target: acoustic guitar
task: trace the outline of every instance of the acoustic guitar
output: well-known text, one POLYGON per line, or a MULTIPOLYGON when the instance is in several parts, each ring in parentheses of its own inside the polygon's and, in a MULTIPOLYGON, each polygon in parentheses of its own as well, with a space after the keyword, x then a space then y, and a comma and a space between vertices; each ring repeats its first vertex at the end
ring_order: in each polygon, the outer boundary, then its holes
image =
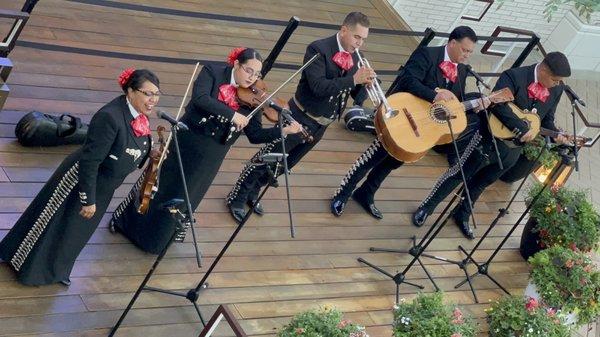
MULTIPOLYGON (((508 105, 516 116, 527 124, 529 129, 534 131, 536 136, 540 135, 555 138, 561 135, 565 135, 572 143, 575 139, 579 147, 588 141, 592 139, 591 138, 580 136, 574 137, 573 135, 569 135, 562 132, 541 127, 541 120, 539 115, 535 112, 530 111, 526 109, 521 109, 513 103, 508 103, 508 105)), ((511 130, 500 121, 494 114, 490 114, 489 123, 489 129, 491 134, 495 137, 501 139, 510 140, 510 139, 514 140, 517 145, 522 145, 522 142, 520 142, 516 139, 517 135, 515 130, 511 130)))
MULTIPOLYGON (((475 108, 479 105, 481 98, 461 102, 456 99, 431 103, 407 92, 398 92, 386 98, 390 106, 394 108, 394 114, 388 114, 380 105, 375 116, 375 125, 378 137, 389 154, 402 162, 415 162, 422 158, 432 146, 450 143, 452 139, 448 122, 450 120, 455 138, 465 129, 467 124, 466 111, 475 108)), ((512 92, 506 87, 487 96, 492 104, 507 102, 514 100, 512 92)))

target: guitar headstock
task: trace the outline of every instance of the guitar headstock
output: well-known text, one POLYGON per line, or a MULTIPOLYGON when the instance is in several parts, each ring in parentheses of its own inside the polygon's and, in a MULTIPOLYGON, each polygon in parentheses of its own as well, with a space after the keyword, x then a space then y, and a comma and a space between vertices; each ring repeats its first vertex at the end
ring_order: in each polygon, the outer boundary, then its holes
POLYGON ((514 96, 512 92, 511 92, 509 88, 504 88, 499 90, 498 90, 491 93, 488 97, 491 103, 495 104, 502 103, 510 102, 514 100, 514 96))

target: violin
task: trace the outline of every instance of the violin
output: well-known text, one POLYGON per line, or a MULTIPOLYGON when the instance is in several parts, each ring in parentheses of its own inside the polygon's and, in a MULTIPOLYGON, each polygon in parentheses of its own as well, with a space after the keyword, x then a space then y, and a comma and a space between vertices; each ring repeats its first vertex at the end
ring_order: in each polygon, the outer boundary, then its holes
POLYGON ((161 159, 166 148, 166 143, 164 135, 165 127, 161 125, 157 127, 159 147, 151 150, 149 154, 149 161, 143 173, 144 178, 139 195, 139 206, 137 210, 139 214, 145 214, 149 207, 151 199, 153 199, 154 195, 158 190, 158 178, 161 159))
MULTIPOLYGON (((263 80, 259 79, 248 88, 237 87, 237 96, 240 104, 251 109, 256 107, 263 103, 268 98, 267 87, 266 83, 263 80)), ((279 114, 275 109, 267 104, 263 109, 263 115, 270 121, 274 123, 278 123, 279 114)), ((270 103, 287 109, 289 107, 286 101, 280 98, 274 98, 270 103)), ((302 127, 301 134, 302 139, 308 142, 313 142, 313 138, 306 129, 302 127)), ((293 122, 296 121, 292 119, 289 121, 293 122)))

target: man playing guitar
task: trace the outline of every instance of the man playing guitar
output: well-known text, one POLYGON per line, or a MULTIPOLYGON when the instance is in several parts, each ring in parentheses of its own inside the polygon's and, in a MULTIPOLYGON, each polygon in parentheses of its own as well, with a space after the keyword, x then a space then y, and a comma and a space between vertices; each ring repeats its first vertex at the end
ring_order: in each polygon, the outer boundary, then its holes
MULTIPOLYGON (((442 200, 463 181, 457 166, 462 164, 464 170, 471 199, 474 203, 484 190, 515 164, 521 153, 521 147, 515 147, 501 141, 497 143, 504 170, 498 168, 497 157, 491 141, 491 137, 485 118, 481 118, 481 124, 480 131, 483 137, 481 144, 481 150, 463 155, 458 162, 439 178, 429 195, 422 203, 413 215, 413 224, 417 226, 423 225, 428 216, 442 200)), ((494 91, 504 88, 510 89, 514 96, 514 104, 519 108, 537 112, 541 120, 542 128, 558 131, 554 123, 554 117, 556 109, 563 91, 562 79, 570 76, 571 72, 568 60, 565 55, 559 52, 552 52, 547 55, 541 63, 507 70, 502 73, 495 86, 494 91)), ((501 104, 491 107, 491 111, 508 129, 513 131, 520 142, 528 142, 534 139, 537 131, 529 129, 528 124, 516 116, 508 104, 501 104)), ((467 236, 473 240, 474 236, 469 226, 470 208, 464 194, 462 200, 453 211, 453 218, 460 228, 468 228, 468 232, 462 231, 467 236)), ((554 140, 558 143, 564 143, 568 141, 564 135, 558 134, 554 140)))
MULTIPOLYGON (((463 99, 467 74, 465 63, 472 53, 477 39, 475 32, 467 26, 459 26, 452 31, 447 45, 438 47, 421 47, 414 51, 407 62, 399 80, 398 91, 408 92, 428 102, 437 102, 450 100, 456 97, 462 101, 463 99)), ((337 216, 341 215, 350 196, 355 200, 368 212, 375 217, 381 219, 383 216, 381 212, 374 204, 374 194, 391 171, 400 167, 404 164, 387 153, 379 140, 375 140, 371 146, 361 155, 342 181, 340 187, 334 195, 331 201, 331 212, 337 216), (368 174, 367 178, 360 188, 355 189, 359 181, 368 174)))

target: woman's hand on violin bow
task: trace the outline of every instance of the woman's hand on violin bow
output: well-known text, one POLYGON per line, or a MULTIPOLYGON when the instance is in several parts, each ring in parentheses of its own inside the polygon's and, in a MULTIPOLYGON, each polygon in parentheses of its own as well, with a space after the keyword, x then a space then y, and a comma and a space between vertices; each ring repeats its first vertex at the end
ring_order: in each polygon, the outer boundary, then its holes
POLYGON ((235 112, 233 117, 232 122, 235 126, 237 131, 240 131, 248 124, 249 120, 247 117, 237 112, 235 112))

